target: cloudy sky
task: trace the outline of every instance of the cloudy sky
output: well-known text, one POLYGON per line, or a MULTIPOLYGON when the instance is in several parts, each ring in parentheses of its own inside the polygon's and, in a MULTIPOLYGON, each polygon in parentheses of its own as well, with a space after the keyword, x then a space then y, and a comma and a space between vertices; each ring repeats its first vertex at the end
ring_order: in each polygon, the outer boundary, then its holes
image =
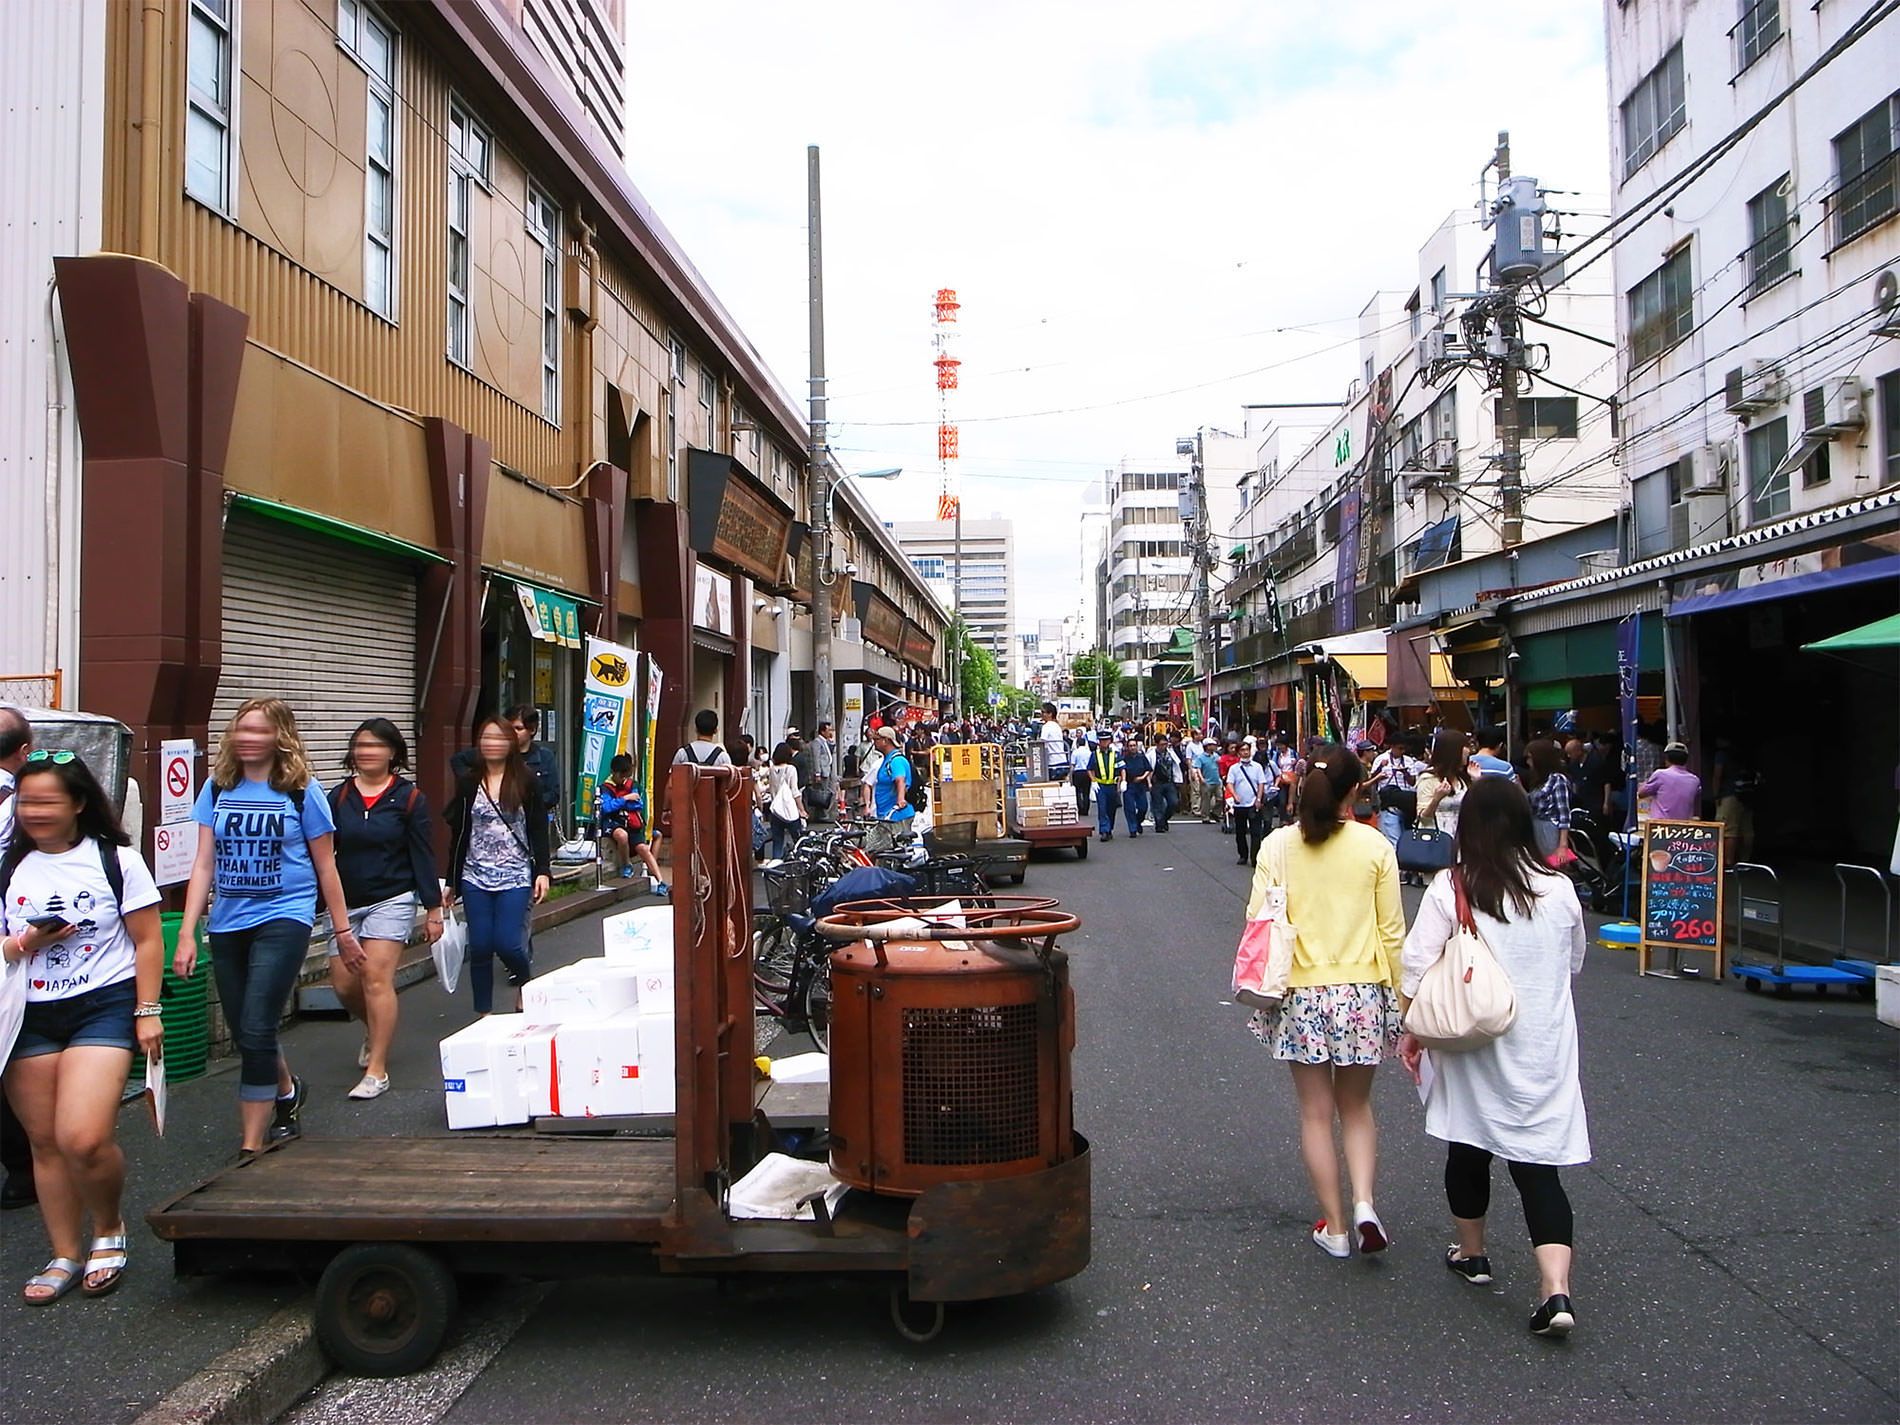
POLYGON ((939 487, 930 299, 943 286, 961 297, 960 477, 966 515, 1016 520, 1019 627, 1077 611, 1082 597, 1076 519, 1086 484, 1120 461, 1160 461, 1199 426, 1241 429, 1243 402, 1337 399, 1355 372, 1356 315, 1376 291, 1416 286, 1416 250, 1451 210, 1472 205, 1499 128, 1511 131, 1516 170, 1581 196, 1556 201, 1587 211, 1607 208, 1607 104, 1602 67, 1602 0, 1553 0, 1510 8, 1473 0, 1193 0, 1181 5, 965 0, 958 4, 698 2, 641 8, 631 46, 631 175, 802 408, 807 394, 806 144, 821 146, 831 440, 847 470, 903 465, 903 478, 863 488, 887 519, 931 517, 939 487))

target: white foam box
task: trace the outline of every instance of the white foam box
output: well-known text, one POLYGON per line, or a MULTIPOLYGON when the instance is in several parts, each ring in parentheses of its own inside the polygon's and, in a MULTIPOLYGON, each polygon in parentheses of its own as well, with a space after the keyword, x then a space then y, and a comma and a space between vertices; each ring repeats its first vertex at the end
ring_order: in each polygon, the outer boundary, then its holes
POLYGON ((553 1048, 558 1069, 558 1114, 564 1117, 594 1117, 612 1114, 638 1114, 646 1112, 644 1073, 641 1063, 640 1015, 631 1008, 605 1019, 561 1026, 553 1048))
POLYGON ((639 1080, 642 1086, 643 1112, 649 1114, 672 1114, 676 1112, 676 1015, 669 1009, 663 1013, 643 1011, 638 1015, 639 1055, 639 1080))
POLYGON ((522 1009, 532 1022, 552 1024, 604 1019, 638 1003, 638 967, 597 957, 576 962, 529 981, 523 988, 522 1009))
POLYGON ((675 1009, 675 962, 671 945, 663 948, 655 947, 634 952, 616 963, 618 967, 629 967, 635 972, 638 1008, 646 1014, 673 1013, 675 1009))
POLYGON ((519 1103, 524 1117, 515 1122, 554 1114, 556 1083, 555 1043, 557 1026, 553 1024, 523 1024, 511 1033, 490 1041, 489 1046, 497 1107, 519 1103), (509 1087, 503 1087, 504 1077, 509 1087))
POLYGON ((1900 1028, 1900 966, 1890 965, 1876 966, 1876 1012, 1878 1021, 1891 1027, 1900 1028))
POLYGON ((669 904, 645 907, 605 918, 602 923, 603 951, 605 958, 611 961, 619 961, 636 952, 663 949, 670 955, 673 944, 673 910, 669 904))
POLYGON ((490 1016, 479 1020, 439 1042, 439 1054, 448 1124, 451 1129, 496 1126, 504 1122, 523 1122, 526 1118, 505 1119, 500 1116, 490 1055, 490 1043, 519 1027, 514 1016, 490 1016))

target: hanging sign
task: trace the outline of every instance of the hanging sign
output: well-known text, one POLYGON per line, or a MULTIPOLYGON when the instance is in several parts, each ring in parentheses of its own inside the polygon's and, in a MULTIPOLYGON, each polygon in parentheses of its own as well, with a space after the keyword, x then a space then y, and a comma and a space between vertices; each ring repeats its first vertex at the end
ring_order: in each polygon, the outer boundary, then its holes
POLYGON ((1723 943, 1722 828, 1720 822, 1651 820, 1645 823, 1641 848, 1642 936, 1639 949, 1639 973, 1647 973, 1651 949, 1668 948, 1672 970, 1683 948, 1710 951, 1715 957, 1715 978, 1722 979, 1727 966, 1723 943))
POLYGON ((631 648, 590 637, 586 641, 587 670, 584 681, 575 810, 577 817, 593 817, 598 788, 608 777, 612 758, 623 753, 634 755, 637 769, 642 700, 632 678, 638 654, 631 648))
POLYGON ((163 740, 160 745, 160 764, 158 821, 162 824, 189 820, 195 797, 195 764, 198 746, 191 739, 163 740))

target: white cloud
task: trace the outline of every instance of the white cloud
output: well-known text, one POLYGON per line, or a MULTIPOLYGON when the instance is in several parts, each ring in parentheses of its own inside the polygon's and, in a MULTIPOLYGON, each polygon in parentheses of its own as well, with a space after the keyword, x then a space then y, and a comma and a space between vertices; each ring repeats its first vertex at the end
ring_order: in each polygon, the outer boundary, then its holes
POLYGON ((703 3, 641 11, 630 55, 630 171, 794 398, 806 393, 805 144, 822 146, 827 337, 834 444, 848 469, 903 464, 905 478, 866 491, 891 518, 927 517, 937 496, 930 295, 948 285, 962 297, 961 479, 967 513, 1017 521, 1019 623, 1075 609, 1080 596, 1072 515, 1085 481, 1122 458, 1161 459, 1199 425, 1238 426, 1240 402, 1335 397, 1355 371, 1353 319, 1375 290, 1413 287, 1416 249, 1449 210, 1471 204, 1498 129, 1510 129, 1516 165, 1592 209, 1607 207, 1607 121, 1600 0, 1558 0, 1505 12, 1466 0, 1334 0, 1330 3, 1028 4, 703 3))

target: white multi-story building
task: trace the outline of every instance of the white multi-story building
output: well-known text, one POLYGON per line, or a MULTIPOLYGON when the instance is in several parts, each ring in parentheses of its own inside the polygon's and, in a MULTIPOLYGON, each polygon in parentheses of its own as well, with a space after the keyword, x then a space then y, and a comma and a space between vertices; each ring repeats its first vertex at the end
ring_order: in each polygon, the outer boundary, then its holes
POLYGON ((1103 492, 1109 511, 1104 567, 1106 582, 1106 651, 1120 663, 1124 677, 1147 676, 1154 661, 1172 640, 1173 630, 1192 621, 1194 571, 1181 511, 1182 488, 1188 481, 1191 468, 1185 455, 1170 462, 1126 462, 1105 477, 1103 492))
POLYGON ((1008 681, 1016 670, 1013 522, 1002 519, 962 520, 960 546, 955 520, 901 521, 888 525, 903 551, 946 609, 960 609, 973 641, 991 653, 1000 677, 1008 681))

